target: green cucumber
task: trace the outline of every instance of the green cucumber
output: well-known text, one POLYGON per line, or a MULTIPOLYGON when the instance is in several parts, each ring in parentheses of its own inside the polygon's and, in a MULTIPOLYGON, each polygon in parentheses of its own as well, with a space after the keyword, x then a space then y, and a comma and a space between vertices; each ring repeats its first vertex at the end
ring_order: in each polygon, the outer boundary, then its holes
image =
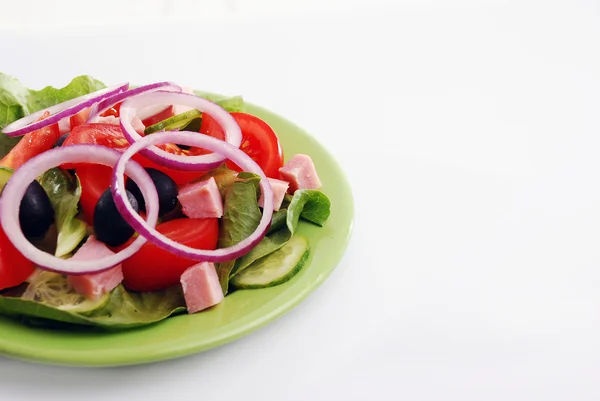
POLYGON ((155 124, 146 127, 144 132, 146 135, 161 131, 169 131, 182 129, 192 122, 192 121, 201 117, 202 113, 195 109, 193 109, 186 112, 182 113, 176 115, 161 121, 155 124))
POLYGON ((309 245, 308 241, 305 237, 298 235, 294 235, 285 245, 278 250, 267 256, 257 260, 245 269, 236 274, 231 280, 231 284, 238 289, 250 289, 270 287, 282 284, 288 281, 301 270, 309 255, 309 245))

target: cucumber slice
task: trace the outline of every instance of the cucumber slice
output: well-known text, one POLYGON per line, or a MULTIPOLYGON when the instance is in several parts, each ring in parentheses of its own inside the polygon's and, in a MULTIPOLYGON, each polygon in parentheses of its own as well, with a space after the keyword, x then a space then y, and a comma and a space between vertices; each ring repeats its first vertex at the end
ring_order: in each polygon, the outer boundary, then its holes
POLYGON ((181 129, 185 127, 189 124, 195 119, 200 118, 202 114, 199 110, 193 109, 166 119, 159 122, 150 126, 146 127, 144 132, 146 135, 165 130, 166 131, 177 130, 181 129))
POLYGON ((109 300, 110 294, 104 294, 97 300, 92 301, 77 293, 69 284, 66 276, 48 271, 39 271, 32 279, 26 290, 21 296, 22 299, 29 300, 45 304, 69 312, 84 314, 88 314, 106 305, 109 300))
POLYGON ((271 254, 256 261, 233 277, 231 283, 235 287, 241 289, 249 289, 270 287, 282 284, 289 280, 301 270, 309 255, 309 247, 308 240, 304 237, 299 235, 295 235, 282 247, 271 254))

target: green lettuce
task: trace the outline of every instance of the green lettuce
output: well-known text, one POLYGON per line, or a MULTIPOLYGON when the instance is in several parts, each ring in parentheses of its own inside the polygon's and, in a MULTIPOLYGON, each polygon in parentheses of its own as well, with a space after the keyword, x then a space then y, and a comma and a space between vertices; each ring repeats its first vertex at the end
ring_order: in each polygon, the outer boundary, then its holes
MULTIPOLYGON (((225 294, 228 292, 229 282, 233 276, 246 268, 259 259, 267 257, 282 247, 291 239, 295 232, 300 218, 322 226, 329 217, 331 204, 329 199, 322 191, 305 189, 296 191, 290 201, 286 200, 287 208, 281 209, 273 215, 270 229, 260 243, 247 254, 235 260, 217 264, 217 270, 222 288, 225 294)), ((261 214, 257 201, 257 195, 259 179, 257 175, 244 182, 236 182, 226 190, 224 201, 224 215, 221 222, 218 247, 225 247, 234 245, 254 232, 260 221, 261 214)), ((251 177, 246 173, 240 173, 239 178, 251 177)))
POLYGON ((81 194, 81 186, 78 178, 74 177, 65 170, 58 168, 54 168, 45 172, 38 180, 47 193, 55 213, 55 220, 58 235, 55 256, 60 257, 67 255, 76 248, 86 235, 87 227, 86 223, 76 218, 78 211, 78 205, 81 194))
POLYGON ((171 287, 165 290, 146 293, 127 292, 123 286, 119 285, 110 294, 108 302, 103 306, 87 314, 83 314, 64 310, 38 302, 14 296, 0 296, 0 314, 16 317, 26 322, 37 325, 56 327, 69 327, 73 325, 82 326, 91 326, 106 329, 122 329, 139 327, 159 322, 173 315, 182 313, 186 311, 185 301, 180 286, 171 287))
POLYGON ((225 96, 213 94, 208 92, 200 91, 194 91, 195 94, 217 104, 229 112, 240 112, 244 111, 245 103, 242 96, 225 97, 225 96))
MULTIPOLYGON (((331 202, 328 197, 320 191, 316 190, 303 189, 295 192, 291 201, 287 209, 282 209, 274 215, 283 214, 283 210, 286 210, 284 227, 265 236, 261 242, 247 254, 238 259, 230 274, 231 277, 246 268, 259 259, 266 257, 280 248, 288 242, 295 233, 300 218, 321 226, 329 219, 331 202)), ((281 220, 281 215, 276 217, 281 220)))
MULTIPOLYGON (((261 218, 261 212, 258 205, 257 198, 258 185, 260 181, 260 177, 255 175, 247 176, 247 180, 234 182, 225 192, 223 216, 220 221, 220 226, 218 244, 219 248, 229 247, 238 243, 253 233, 258 225, 261 218)), ((230 274, 235 267, 236 260, 220 263, 216 265, 217 271, 224 294, 228 292, 230 274)), ((244 178, 243 172, 238 177, 244 178)))
MULTIPOLYGON (((63 88, 58 89, 49 86, 40 90, 33 90, 26 87, 17 80, 6 74, 0 73, 0 129, 13 122, 27 115, 40 110, 95 91, 106 87, 103 83, 88 76, 80 76, 73 79, 68 85, 63 88)), ((19 137, 14 138, 10 138, 4 134, 0 134, 0 158, 8 153, 20 139, 19 137)))

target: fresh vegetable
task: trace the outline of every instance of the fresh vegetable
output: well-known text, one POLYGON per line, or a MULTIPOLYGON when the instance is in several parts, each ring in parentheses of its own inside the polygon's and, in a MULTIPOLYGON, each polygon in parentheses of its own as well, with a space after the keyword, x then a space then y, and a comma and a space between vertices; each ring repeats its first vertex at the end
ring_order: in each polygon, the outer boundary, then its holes
MULTIPOLYGON (((224 214, 221 220, 218 247, 229 247, 238 244, 254 232, 260 223, 261 214, 257 201, 257 193, 260 180, 260 176, 250 176, 244 181, 240 181, 236 182, 226 191, 224 199, 224 214)), ((229 279, 230 275, 235 266, 236 261, 234 259, 217 264, 217 271, 224 294, 228 293, 229 279)))
MULTIPOLYGON (((138 236, 131 244, 114 255, 92 261, 74 261, 58 258, 40 250, 33 246, 22 233, 19 225, 18 214, 19 205, 29 185, 35 178, 51 168, 64 163, 96 162, 109 166, 114 165, 121 156, 118 152, 101 146, 79 145, 52 149, 37 156, 30 160, 14 172, 11 178, 4 188, 1 199, 0 216, 0 223, 10 241, 26 258, 45 270, 55 271, 65 274, 89 274, 107 270, 128 258, 139 250, 146 240, 143 236, 138 236)), ((151 179, 142 167, 135 162, 127 163, 126 171, 127 175, 136 181, 142 190, 146 201, 148 226, 154 227, 158 217, 158 197, 151 179)))
POLYGON ((25 281, 35 270, 34 263, 29 260, 18 251, 6 235, 2 227, 0 227, 0 290, 16 286, 25 281))
MULTIPOLYGON (((183 93, 160 92, 145 93, 125 100, 120 108, 121 127, 125 138, 134 146, 142 138, 134 129, 131 122, 137 110, 155 104, 176 104, 195 108, 206 114, 211 115, 221 126, 225 134, 225 140, 233 149, 239 147, 242 137, 240 128, 230 114, 220 107, 213 103, 194 95, 183 93)), ((220 153, 223 142, 219 142, 219 146, 215 149, 209 149, 217 153, 197 156, 186 156, 174 155, 154 146, 147 148, 140 148, 140 154, 157 163, 169 168, 187 171, 205 171, 219 166, 229 155, 220 153)), ((164 141, 161 143, 173 143, 173 141, 164 141)), ((189 145, 194 145, 194 143, 183 143, 189 145)), ((182 141, 175 141, 176 144, 182 141)))
POLYGON ((79 97, 55 105, 28 115, 5 126, 1 131, 8 136, 21 136, 48 126, 56 124, 63 118, 68 118, 93 105, 103 100, 121 92, 128 88, 128 84, 123 84, 114 87, 102 89, 92 93, 83 95, 79 97), (47 118, 40 118, 47 114, 47 118))
MULTIPOLYGON (((57 124, 53 124, 32 132, 27 133, 10 151, 0 162, 2 166, 14 169, 18 168, 25 162, 31 158, 47 150, 51 149, 60 137, 59 129, 57 124)), ((40 117, 40 121, 49 116, 48 111, 40 117)))
MULTIPOLYGON (((163 249, 148 241, 138 252, 123 262, 124 284, 126 288, 138 291, 153 291, 163 289, 178 283, 181 275, 186 269, 198 262, 178 256, 163 249)), ((193 248, 211 250, 216 248, 219 229, 217 219, 195 219, 181 218, 168 221, 157 225, 156 230, 166 237, 180 244, 193 248)))
POLYGON ((40 238, 44 236, 54 220, 54 211, 49 198, 40 183, 36 181, 32 181, 26 189, 25 193, 21 201, 19 211, 19 223, 24 235, 29 239, 36 238, 40 238))
MULTIPOLYGON (((90 123, 75 128, 63 144, 63 146, 70 146, 74 144, 94 144, 104 146, 122 152, 129 147, 129 143, 125 138, 119 126, 117 125, 100 123, 90 123)), ((91 184, 95 190, 91 191, 87 191, 88 181, 80 175, 80 179, 82 182, 83 191, 82 196, 83 200, 84 210, 88 216, 92 217, 94 207, 101 194, 110 184, 110 173, 111 169, 100 166, 92 165, 92 169, 89 168, 90 164, 86 164, 84 175, 89 175, 93 181, 98 181, 91 184), (99 182, 103 183, 101 187, 97 184, 99 182)), ((200 177, 204 172, 186 171, 177 171, 155 163, 147 159, 140 155, 136 155, 135 160, 145 167, 157 169, 164 172, 168 175, 178 184, 184 184, 200 177)), ((162 150, 178 155, 185 155, 185 152, 176 146, 171 144, 160 145, 162 150)), ((79 174, 82 166, 81 163, 77 165, 63 165, 64 168, 76 168, 79 174)))
POLYGON ((76 218, 78 211, 78 205, 81 194, 81 187, 78 179, 62 169, 58 168, 54 168, 45 172, 39 179, 40 183, 48 197, 54 212, 54 218, 57 228, 58 235, 55 256, 62 257, 67 255, 74 250, 85 237, 87 230, 87 225, 83 221, 76 218))
MULTIPOLYGON (((170 212, 173 211, 177 203, 178 189, 176 184, 167 174, 155 169, 147 168, 146 171, 150 176, 156 188, 159 198, 159 216, 161 217, 170 212)), ((137 201, 140 211, 145 211, 145 203, 141 191, 137 185, 133 180, 127 180, 126 185, 126 190, 134 196, 137 201)))
MULTIPOLYGON (((13 122, 25 116, 40 110, 95 91, 105 88, 104 84, 88 76, 81 76, 74 79, 66 86, 61 89, 47 87, 41 90, 32 90, 25 87, 17 80, 7 75, 0 73, 0 127, 3 128, 8 124, 13 122)), ((22 139, 17 137, 12 138, 4 135, 0 135, 0 157, 5 155, 22 139)))
MULTIPOLYGON (((123 244, 129 240, 135 232, 133 228, 125 221, 117 209, 111 193, 110 189, 106 189, 99 199, 96 205, 94 215, 94 231, 98 239, 110 246, 118 246, 123 244)), ((137 200, 131 192, 125 191, 130 205, 135 212, 139 212, 139 208, 137 200)))
MULTIPOLYGON (((201 261, 221 262, 231 260, 247 253, 261 240, 269 226, 272 214, 273 193, 267 180, 262 171, 255 162, 237 148, 230 144, 208 136, 187 132, 165 132, 150 135, 139 139, 126 150, 114 167, 111 188, 117 207, 127 222, 142 236, 164 249, 183 257, 201 261), (124 169, 131 157, 141 150, 152 145, 173 142, 181 143, 205 148, 222 154, 250 172, 261 176, 260 188, 264 196, 264 204, 271 206, 265 208, 258 226, 254 232, 246 238, 233 246, 208 251, 195 249, 181 245, 165 237, 147 224, 143 220, 127 202, 124 189, 124 169)), ((122 113, 125 108, 125 102, 121 109, 122 113)))
MULTIPOLYGON (((277 136, 270 126, 262 120, 256 117, 246 113, 235 112, 230 114, 232 115, 242 131, 242 138, 240 149, 252 158, 262 169, 267 177, 279 178, 279 168, 283 166, 283 151, 277 136)), ((215 119, 210 116, 204 116, 200 130, 200 132, 218 138, 223 138, 224 132, 221 126, 215 119)), ((228 168, 238 171, 243 171, 232 161, 228 159, 227 164, 228 168)))
POLYGON ((268 256, 286 244, 295 234, 300 218, 321 226, 326 222, 329 217, 331 204, 329 198, 321 192, 316 190, 301 190, 295 192, 293 197, 287 208, 285 227, 268 235, 255 247, 247 254, 236 261, 234 269, 231 272, 231 276, 233 276, 246 268, 256 261, 268 256))
POLYGON ((146 135, 161 131, 168 131, 179 130, 187 126, 193 120, 202 116, 201 112, 195 109, 193 109, 174 116, 161 121, 155 124, 146 127, 144 132, 146 135))
POLYGON ((186 311, 185 303, 180 286, 171 287, 165 290, 146 293, 127 292, 120 284, 110 295, 104 306, 84 313, 80 313, 63 308, 54 307, 46 304, 21 298, 17 296, 0 296, 0 314, 19 317, 34 324, 56 326, 57 322, 75 325, 92 326, 108 329, 129 329, 155 323, 165 319, 173 315, 182 313, 186 311))
POLYGON ((267 257, 259 259, 238 274, 233 277, 231 283, 234 287, 242 289, 248 289, 269 287, 279 285, 289 280, 301 270, 309 255, 309 244, 306 238, 299 235, 294 235, 287 243, 267 257))
MULTIPOLYGON (((119 92, 105 98, 93 105, 88 117, 88 122, 93 122, 95 118, 114 107, 125 99, 137 95, 148 92, 159 90, 168 90, 178 92, 182 91, 180 87, 170 82, 159 82, 119 92)), ((152 111, 151 114, 157 114, 152 111)))
POLYGON ((71 284, 71 278, 76 276, 67 276, 43 270, 36 274, 20 297, 22 300, 32 301, 56 308, 62 310, 78 313, 86 314, 98 309, 106 305, 109 299, 110 295, 107 293, 93 300, 88 298, 75 290, 71 284))
POLYGON ((77 78, 89 83, 87 92, 73 91, 63 103, 45 97, 49 93, 61 99, 65 90, 31 91, 0 75, 0 111, 6 106, 7 120, 0 119, 0 127, 12 135, 27 133, 21 144, 13 149, 13 141, 0 135, 0 146, 12 152, 3 160, 17 169, 0 168, 0 186, 4 186, 0 201, 0 269, 0 314, 15 315, 36 325, 83 325, 119 329, 151 324, 183 311, 194 313, 218 304, 230 288, 261 288, 280 284, 292 278, 308 259, 309 241, 295 233, 300 218, 322 225, 330 214, 330 200, 320 191, 310 189, 321 185, 309 155, 295 155, 285 166, 278 136, 265 121, 242 111, 242 97, 217 98, 205 93, 200 97, 175 84, 163 82, 127 90, 126 84, 110 89, 88 78, 77 78), (41 194, 47 196, 46 215, 39 214, 41 194), (39 237, 48 231, 44 238, 30 243, 24 234, 39 237), (3 98, 4 85, 17 89, 3 98), (159 215, 165 220, 157 225, 159 215))

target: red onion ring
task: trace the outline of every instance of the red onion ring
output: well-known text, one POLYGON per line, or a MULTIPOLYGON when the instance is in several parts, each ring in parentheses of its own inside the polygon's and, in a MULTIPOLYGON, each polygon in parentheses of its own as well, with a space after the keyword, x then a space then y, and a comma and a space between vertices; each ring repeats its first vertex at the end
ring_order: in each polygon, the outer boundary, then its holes
MULTIPOLYGON (((127 247, 114 255, 89 261, 62 259, 38 249, 27 240, 22 231, 19 222, 19 211, 21 201, 29 184, 45 171, 63 163, 98 163, 112 167, 119 159, 121 154, 114 150, 98 145, 73 145, 66 147, 61 147, 49 150, 29 160, 14 172, 5 187, 0 198, 0 222, 7 236, 15 247, 28 259, 43 269, 63 274, 80 275, 101 272, 119 264, 134 254, 147 242, 146 238, 140 236, 127 247)), ((158 196, 153 182, 147 172, 136 162, 127 163, 127 175, 134 179, 143 192, 144 199, 148 208, 147 220, 148 226, 155 227, 158 216, 158 196)), ((121 171, 126 167, 123 163, 121 171)))
POLYGON ((113 170, 111 189, 117 208, 124 218, 139 234, 158 246, 174 254, 187 258, 200 261, 221 262, 235 259, 249 252, 264 236, 270 224, 273 211, 273 191, 265 174, 255 161, 238 148, 224 141, 205 135, 194 132, 184 131, 167 131, 146 136, 134 143, 124 152, 113 170), (147 224, 134 210, 127 200, 125 188, 124 169, 131 157, 143 149, 153 145, 168 143, 177 143, 200 147, 218 153, 231 160, 244 170, 261 176, 260 187, 264 197, 264 205, 262 217, 254 233, 237 244, 230 247, 213 250, 202 250, 188 247, 178 243, 166 237, 147 224))
MULTIPOLYGON (((194 108, 213 117, 225 131, 225 141, 238 149, 242 139, 241 130, 233 117, 226 111, 214 103, 193 94, 157 91, 151 93, 147 93, 128 99, 122 103, 120 110, 120 123, 124 135, 131 144, 143 138, 134 129, 131 122, 138 109, 157 104, 163 104, 182 105, 194 108)), ((205 171, 216 167, 224 161, 225 157, 215 153, 197 156, 189 156, 175 155, 153 146, 149 149, 141 148, 140 153, 149 159, 166 167, 183 171, 205 171)))
MULTIPOLYGON (((134 96, 151 91, 158 90, 168 90, 176 92, 181 92, 182 88, 174 83, 168 82, 160 82, 146 85, 131 89, 114 95, 109 98, 105 99, 93 106, 87 121, 89 123, 93 122, 100 115, 123 100, 128 98, 134 96)), ((152 115, 164 110, 167 106, 160 106, 160 109, 151 111, 152 115)))
POLYGON ((28 115, 4 127, 2 132, 10 137, 21 136, 30 132, 35 131, 50 125, 57 123, 64 118, 72 116, 84 109, 90 107, 99 102, 123 91, 127 90, 129 84, 125 83, 114 87, 104 89, 66 101, 61 103, 28 115), (37 121, 45 112, 49 112, 51 117, 37 121))

